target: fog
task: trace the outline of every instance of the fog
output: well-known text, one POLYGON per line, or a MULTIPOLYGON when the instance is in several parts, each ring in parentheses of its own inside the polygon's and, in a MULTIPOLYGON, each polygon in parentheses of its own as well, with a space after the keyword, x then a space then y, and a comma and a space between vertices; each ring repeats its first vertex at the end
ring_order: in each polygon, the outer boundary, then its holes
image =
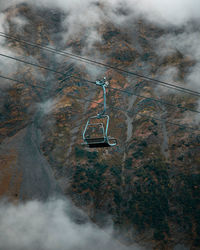
MULTIPOLYGON (((155 42, 155 48, 156 52, 162 59, 178 50, 184 55, 194 61, 194 65, 188 70, 184 80, 187 87, 196 90, 200 89, 199 73, 200 63, 200 34, 198 29, 200 20, 200 0, 104 0, 100 1, 88 0, 30 0, 26 1, 20 0, 0 0, 0 32, 8 33, 9 27, 6 14, 6 8, 13 7, 17 4, 22 3, 27 3, 40 8, 57 9, 65 13, 65 17, 62 23, 63 31, 61 35, 63 45, 70 39, 78 38, 80 34, 84 36, 85 40, 85 46, 81 49, 80 54, 84 56, 90 57, 94 60, 103 61, 106 59, 96 50, 96 43, 102 43, 102 38, 98 28, 105 22, 109 22, 122 27, 126 27, 137 19, 141 18, 155 25, 164 29, 179 29, 178 33, 175 32, 166 34, 158 38, 155 42), (123 12, 118 12, 121 7, 123 12)), ((60 199, 54 199, 48 202, 32 201, 15 205, 10 203, 1 201, 0 206, 0 250, 90 250, 94 250, 106 249, 110 250, 133 249, 141 249, 138 245, 134 245, 129 248, 123 246, 112 238, 112 227, 102 230, 88 222, 81 224, 74 222, 71 218, 69 211, 71 209, 68 201, 60 199)), ((14 61, 5 59, 0 56, 0 74, 7 75, 14 74, 17 70, 18 64, 14 61)), ((176 66, 163 69, 157 77, 164 80, 173 82, 177 80, 178 70, 176 66)), ((98 67, 85 65, 85 70, 93 79, 100 76, 104 71, 98 67)), ((18 16, 12 20, 18 32, 23 32, 23 27, 27 24, 27 20, 18 16)), ((16 55, 6 43, 4 38, 0 37, 0 53, 11 55, 16 55)), ((48 113, 52 111, 56 101, 51 99, 38 106, 44 112, 48 113)), ((189 115, 185 117, 185 122, 192 119, 189 115)), ((0 80, 4 86, 9 82, 0 80)), ((83 65, 83 63, 78 62, 77 66, 83 65)), ((36 62, 35 58, 28 58, 36 62)))
POLYGON ((80 25, 91 29, 96 27, 99 24, 106 20, 109 20, 116 24, 120 20, 119 12, 116 11, 120 8, 127 10, 127 16, 131 16, 142 17, 158 25, 165 26, 170 25, 177 26, 181 26, 186 24, 192 20, 200 21, 200 15, 199 13, 200 9, 200 4, 199 0, 162 0, 164 1, 156 0, 99 0, 101 1, 91 0, 84 0, 86 1, 76 0, 71 1, 69 0, 56 0, 58 1, 50 0, 31 0, 27 1, 21 0, 0 0, 0 10, 4 10, 9 7, 11 7, 19 3, 28 3, 39 7, 48 8, 56 8, 61 10, 68 14, 67 20, 65 20, 65 24, 69 24, 70 32, 71 34, 80 31, 80 25))
MULTIPOLYGON (((142 16, 149 21, 153 22, 158 25, 165 26, 169 25, 178 26, 184 25, 186 23, 192 20, 200 20, 199 9, 200 11, 200 2, 197 0, 162 0, 164 1, 156 0, 127 0, 127 5, 134 10, 137 14, 142 16)), ((121 1, 116 1, 119 2, 121 1)))
POLYGON ((139 245, 134 244, 129 248, 121 245, 120 243, 112 238, 112 228, 110 227, 103 230, 100 229, 96 226, 88 221, 88 222, 78 221, 74 220, 71 211, 72 208, 69 202, 63 199, 53 199, 47 202, 31 201, 15 205, 5 202, 0 202, 0 250, 58 250, 102 250, 106 249, 113 250, 138 250, 142 249, 139 245))
MULTIPOLYGON (((158 26, 167 29, 171 28, 181 30, 178 32, 172 32, 161 37, 154 41, 156 45, 155 50, 159 56, 165 56, 173 52, 178 49, 183 55, 188 56, 192 59, 196 60, 197 65, 200 64, 200 54, 199 31, 198 29, 200 20, 200 1, 196 0, 123 0, 103 0, 99 1, 93 0, 87 0, 83 1, 79 0, 41 0, 33 0, 25 1, 21 0, 0 1, 0 10, 4 10, 9 7, 13 7, 17 4, 22 3, 28 3, 39 8, 56 9, 65 13, 65 17, 62 22, 63 30, 61 34, 63 45, 71 39, 84 38, 84 45, 80 51, 80 55, 90 57, 94 60, 102 61, 106 60, 97 49, 96 44, 102 42, 102 38, 99 31, 100 25, 106 22, 121 26, 128 26, 131 32, 132 27, 128 25, 141 18, 158 26), (119 9, 124 9, 120 13, 119 9)), ((200 86, 198 81, 199 75, 198 70, 198 66, 194 66, 186 77, 185 82, 190 82, 189 87, 193 89, 200 86)), ((86 72, 93 77, 97 78, 105 72, 100 67, 94 66, 91 71, 91 65, 75 61, 72 61, 79 66, 84 65, 86 72)), ((22 27, 26 24, 26 20, 18 16, 12 20, 20 34, 22 27)), ((3 21, 4 14, 0 14, 0 30, 5 32, 9 29, 5 20, 3 21)), ((69 46, 66 50, 70 51, 69 46)), ((165 77, 167 75, 165 71, 165 77)))

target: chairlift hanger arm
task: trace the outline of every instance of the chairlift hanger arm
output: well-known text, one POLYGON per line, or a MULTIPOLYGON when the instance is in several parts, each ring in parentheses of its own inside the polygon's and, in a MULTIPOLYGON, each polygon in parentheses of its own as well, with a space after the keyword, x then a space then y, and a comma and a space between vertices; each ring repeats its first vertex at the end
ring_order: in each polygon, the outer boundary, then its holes
POLYGON ((104 110, 100 113, 98 114, 99 118, 106 113, 106 88, 109 84, 107 80, 106 82, 106 77, 104 77, 103 80, 98 80, 96 81, 96 85, 101 86, 103 89, 104 106, 104 110))

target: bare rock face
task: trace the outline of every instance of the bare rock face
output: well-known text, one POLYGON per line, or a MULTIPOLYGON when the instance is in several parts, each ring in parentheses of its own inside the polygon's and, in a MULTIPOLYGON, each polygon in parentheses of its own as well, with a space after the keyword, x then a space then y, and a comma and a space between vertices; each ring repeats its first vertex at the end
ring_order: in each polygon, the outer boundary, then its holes
MULTIPOLYGON (((157 249, 172 249, 176 244, 192 246, 192 249, 198 249, 200 224, 199 226, 200 139, 198 131, 192 131, 176 126, 172 126, 170 122, 188 119, 188 124, 192 123, 192 116, 187 116, 187 111, 172 107, 140 96, 160 98, 175 105, 179 104, 189 108, 197 108, 197 98, 181 93, 171 92, 167 94, 160 92, 154 85, 139 78, 135 79, 124 74, 107 68, 104 72, 112 87, 125 89, 136 95, 131 95, 108 89, 108 113, 111 117, 109 133, 118 139, 118 146, 108 149, 86 149, 81 146, 81 133, 88 117, 97 113, 101 106, 80 99, 88 98, 101 103, 102 94, 100 89, 86 84, 81 80, 70 78, 65 82, 59 83, 65 76, 56 73, 21 65, 13 76, 22 82, 14 84, 4 91, 1 106, 0 185, 0 196, 8 196, 13 200, 47 199, 52 196, 64 194, 69 197, 75 205, 83 209, 93 221, 103 227, 107 222, 107 218, 111 218, 115 226, 116 236, 121 236, 121 240, 131 244, 136 238, 138 242, 150 242, 157 249), (149 119, 148 116, 154 116, 161 120, 149 119), (121 108, 121 112, 111 108, 121 108), (68 96, 77 96, 80 100, 68 96)), ((134 24, 134 43, 128 30, 106 23, 99 28, 103 41, 95 46, 108 63, 146 75, 156 75, 164 66, 178 64, 183 65, 179 72, 183 76, 185 71, 193 64, 192 60, 176 53, 170 57, 166 57, 163 61, 157 55, 152 44, 155 38, 171 31, 154 27, 141 20, 134 24)), ((43 45, 51 44, 55 46, 59 46, 63 49, 70 48, 75 51, 80 51, 84 44, 84 39, 78 38, 69 41, 65 45, 59 43, 59 34, 62 30, 62 24, 63 13, 38 10, 26 5, 20 5, 14 10, 7 10, 8 19, 17 14, 26 17, 29 21, 19 38, 43 45)), ((9 39, 9 47, 31 60, 36 60, 42 65, 60 72, 69 72, 87 79, 89 72, 85 65, 80 65, 66 58, 58 59, 55 55, 38 48, 30 47, 9 39)), ((17 36, 10 20, 10 35, 17 36)))

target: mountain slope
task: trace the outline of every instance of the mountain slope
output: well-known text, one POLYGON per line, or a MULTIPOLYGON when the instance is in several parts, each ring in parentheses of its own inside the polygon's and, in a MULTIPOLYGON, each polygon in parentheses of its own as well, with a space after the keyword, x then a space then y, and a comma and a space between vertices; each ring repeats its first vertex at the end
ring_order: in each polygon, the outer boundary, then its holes
MULTIPOLYGON (((118 139, 118 145, 110 149, 86 149, 81 146, 81 134, 88 117, 97 113, 101 107, 96 104, 66 96, 68 94, 101 102, 102 95, 101 89, 70 77, 66 82, 58 83, 65 77, 58 74, 20 64, 16 73, 11 76, 20 80, 26 84, 14 84, 5 90, 2 98, 1 117, 1 180, 0 188, 2 196, 7 195, 15 199, 45 199, 56 193, 64 193, 79 207, 86 211, 90 218, 100 226, 107 224, 107 217, 111 218, 115 227, 116 234, 123 241, 130 243, 134 241, 150 243, 156 249, 172 249, 178 243, 185 244, 194 249, 198 249, 199 241, 199 196, 200 136, 198 131, 192 131, 167 123, 173 122, 199 128, 193 122, 193 116, 188 111, 140 97, 130 95, 109 89, 107 91, 108 113, 111 119, 109 133, 118 139), (145 115, 156 117, 162 121, 146 118, 145 115), (131 112, 116 111, 111 107, 119 108, 131 112)), ((95 51, 106 63, 142 74, 160 77, 167 67, 179 66, 178 81, 182 81, 195 62, 178 51, 171 55, 163 58, 159 57, 154 45, 156 39, 173 31, 148 24, 145 20, 136 20, 131 30, 106 22, 97 28, 103 40, 95 43, 95 51)), ((161 99, 174 105, 178 104, 191 109, 197 108, 197 98, 186 94, 173 91, 168 92, 142 79, 132 77, 110 69, 102 69, 66 58, 62 58, 41 49, 31 47, 9 39, 5 41, 11 49, 21 57, 61 72, 70 72, 77 76, 94 80, 105 75, 110 82, 110 86, 127 90, 137 95, 161 99)), ((82 53, 87 46, 84 32, 63 44, 59 39, 64 14, 58 11, 42 10, 24 4, 6 11, 9 25, 9 34, 44 46, 48 44, 63 49, 70 49, 77 53, 82 53), (29 20, 23 27, 23 32, 18 32, 11 19, 18 15, 29 20)), ((93 49, 86 55, 92 57, 93 49)))

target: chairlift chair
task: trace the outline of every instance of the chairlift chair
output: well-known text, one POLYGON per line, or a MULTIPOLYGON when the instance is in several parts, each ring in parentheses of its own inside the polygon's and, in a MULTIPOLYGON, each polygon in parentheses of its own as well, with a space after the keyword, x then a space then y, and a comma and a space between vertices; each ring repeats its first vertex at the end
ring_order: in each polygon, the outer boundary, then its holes
POLYGON ((106 113, 106 88, 108 85, 108 81, 107 83, 105 76, 104 79, 100 81, 96 81, 96 83, 98 86, 102 86, 103 90, 104 100, 104 111, 99 114, 95 116, 90 117, 87 122, 83 132, 83 141, 82 145, 85 145, 91 148, 96 148, 111 147, 116 145, 117 144, 117 140, 115 138, 108 136, 109 117, 106 113), (98 130, 99 127, 101 130, 100 135, 97 136, 97 137, 90 133, 91 132, 88 133, 90 127, 92 127, 97 130, 98 130), (92 123, 92 120, 96 120, 100 122, 92 123), (102 122, 103 119, 104 122, 102 122))

